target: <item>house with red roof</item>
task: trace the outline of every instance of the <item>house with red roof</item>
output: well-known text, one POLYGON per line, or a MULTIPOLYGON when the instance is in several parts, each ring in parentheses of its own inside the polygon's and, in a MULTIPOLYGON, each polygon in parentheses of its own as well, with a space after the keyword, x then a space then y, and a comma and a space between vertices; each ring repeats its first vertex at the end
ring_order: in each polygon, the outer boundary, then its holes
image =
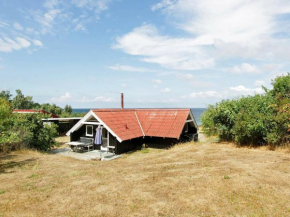
POLYGON ((91 110, 75 125, 65 134, 70 137, 70 142, 79 141, 82 137, 94 139, 96 135, 96 130, 100 125, 102 128, 102 136, 103 146, 95 146, 96 149, 106 149, 106 147, 114 147, 116 155, 118 154, 133 150, 143 144, 152 144, 156 147, 164 145, 172 145, 182 141, 197 140, 198 134, 198 127, 194 117, 190 109, 97 109, 95 110, 91 110))

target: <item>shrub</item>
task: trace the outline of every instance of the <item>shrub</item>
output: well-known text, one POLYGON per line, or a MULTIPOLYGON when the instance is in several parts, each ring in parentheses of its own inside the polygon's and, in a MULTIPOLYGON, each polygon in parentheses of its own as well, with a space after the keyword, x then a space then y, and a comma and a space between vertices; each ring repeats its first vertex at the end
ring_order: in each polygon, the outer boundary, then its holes
POLYGON ((1 120, 0 131, 0 152, 7 152, 18 149, 23 148, 30 148, 39 150, 43 151, 47 151, 53 147, 55 143, 54 139, 57 135, 57 126, 54 124, 49 125, 45 124, 40 120, 46 116, 39 114, 11 114, 7 113, 6 120, 6 126, 1 120))
POLYGON ((57 127, 55 124, 51 123, 50 125, 46 124, 43 123, 41 119, 45 117, 44 115, 40 114, 15 114, 13 124, 14 124, 13 129, 13 131, 17 133, 22 143, 25 147, 39 150, 44 151, 46 151, 52 148, 55 142, 54 139, 57 135, 57 127))
POLYGON ((256 95, 254 96, 244 97, 240 99, 240 109, 236 116, 235 124, 233 126, 232 130, 234 135, 233 139, 237 144, 242 145, 250 144, 253 145, 262 145, 267 143, 267 135, 271 126, 272 122, 270 117, 274 116, 273 115, 273 109, 271 108, 272 100, 271 98, 265 95, 256 95))
POLYGON ((265 94, 243 97, 232 100, 224 100, 214 105, 210 105, 201 118, 204 130, 207 135, 217 135, 221 140, 232 141, 240 145, 261 145, 268 144, 272 146, 280 145, 289 141, 290 137, 290 75, 289 72, 287 75, 278 77, 272 82, 273 87, 272 91, 265 88, 265 94))

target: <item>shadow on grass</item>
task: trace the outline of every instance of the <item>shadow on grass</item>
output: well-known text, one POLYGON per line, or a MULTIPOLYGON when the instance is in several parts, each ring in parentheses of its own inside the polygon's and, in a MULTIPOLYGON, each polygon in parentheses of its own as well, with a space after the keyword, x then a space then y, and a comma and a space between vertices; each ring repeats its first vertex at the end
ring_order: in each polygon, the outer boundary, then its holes
POLYGON ((13 173, 14 171, 7 172, 7 170, 12 169, 16 167, 22 167, 35 161, 38 158, 32 158, 20 161, 13 161, 12 159, 16 157, 16 155, 8 155, 6 156, 0 156, 0 171, 0 175, 3 174, 9 173, 13 173), (5 160, 10 160, 12 161, 5 162, 1 162, 1 161, 5 160))
POLYGON ((8 160, 14 159, 13 158, 17 155, 13 155, 11 154, 12 155, 6 154, 2 154, 4 155, 0 155, 0 164, 1 162, 1 161, 8 160))
POLYGON ((148 148, 159 149, 169 149, 177 144, 161 144, 153 143, 149 143, 147 144, 146 144, 148 148))

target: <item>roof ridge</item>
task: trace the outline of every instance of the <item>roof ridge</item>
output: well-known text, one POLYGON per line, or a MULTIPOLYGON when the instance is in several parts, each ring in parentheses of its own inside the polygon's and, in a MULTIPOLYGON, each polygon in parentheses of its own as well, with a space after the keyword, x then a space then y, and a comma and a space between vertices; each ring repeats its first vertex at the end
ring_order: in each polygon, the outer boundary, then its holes
POLYGON ((145 138, 145 134, 144 131, 140 122, 137 114, 135 110, 135 115, 136 117, 142 132, 142 133, 145 138))

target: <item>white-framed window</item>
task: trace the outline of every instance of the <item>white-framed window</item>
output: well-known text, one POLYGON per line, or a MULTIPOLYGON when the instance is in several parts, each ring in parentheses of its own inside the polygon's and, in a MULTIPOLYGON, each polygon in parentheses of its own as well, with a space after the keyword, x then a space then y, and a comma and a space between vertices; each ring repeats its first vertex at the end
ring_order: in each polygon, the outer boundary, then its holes
POLYGON ((86 136, 89 136, 93 137, 93 125, 86 125, 86 136))

